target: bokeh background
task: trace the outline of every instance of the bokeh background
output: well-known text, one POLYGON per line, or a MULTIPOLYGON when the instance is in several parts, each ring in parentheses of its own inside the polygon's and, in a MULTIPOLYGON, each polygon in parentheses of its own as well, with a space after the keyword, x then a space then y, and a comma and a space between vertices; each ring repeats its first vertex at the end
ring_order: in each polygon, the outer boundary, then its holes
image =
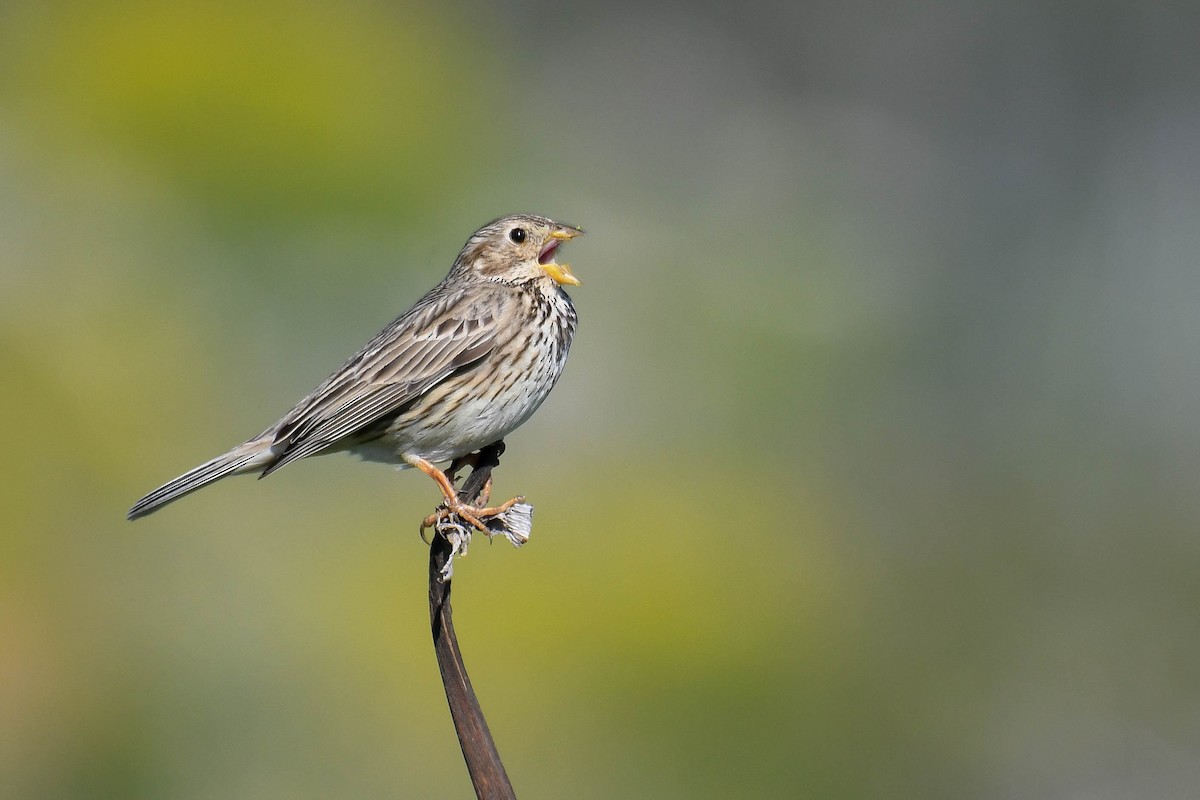
POLYGON ((1125 798, 1192 797, 1200 780, 1200 47, 1200 6, 1075 2, 548 3, 61 2, 5 4, 0 13, 0 404, 4 422, 0 515, 0 795, 11 798, 209 798, 470 797, 426 629, 425 557, 415 526, 437 499, 428 480, 340 456, 302 462, 264 481, 230 480, 132 525, 122 515, 141 493, 265 427, 441 276, 469 232, 502 212, 536 211, 584 226, 590 234, 563 251, 585 284, 574 292, 583 322, 564 379, 541 413, 510 440, 496 492, 528 494, 539 514, 525 549, 479 541, 456 571, 455 612, 469 668, 521 797, 1125 798))

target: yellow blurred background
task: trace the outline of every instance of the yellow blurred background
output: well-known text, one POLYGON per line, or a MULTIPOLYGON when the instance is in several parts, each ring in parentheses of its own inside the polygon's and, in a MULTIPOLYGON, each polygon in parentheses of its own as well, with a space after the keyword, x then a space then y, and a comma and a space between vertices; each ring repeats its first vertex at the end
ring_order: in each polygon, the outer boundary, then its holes
POLYGON ((15 798, 282 798, 471 796, 429 644, 424 549, 415 528, 438 498, 427 479, 338 456, 305 461, 263 481, 232 479, 132 525, 123 513, 145 491, 261 430, 444 274, 465 237, 486 220, 515 210, 547 214, 589 231, 563 252, 585 284, 574 292, 582 322, 564 379, 536 418, 510 438, 495 492, 527 494, 538 510, 532 541, 520 551, 479 541, 455 570, 455 616, 469 668, 519 796, 551 798, 1186 797, 1200 781, 1200 491, 1200 179, 1200 9, 1069 2, 1006 4, 777 3, 668 5, 565 3, 61 2, 0 7, 0 396, 6 468, 0 486, 0 796, 15 798))

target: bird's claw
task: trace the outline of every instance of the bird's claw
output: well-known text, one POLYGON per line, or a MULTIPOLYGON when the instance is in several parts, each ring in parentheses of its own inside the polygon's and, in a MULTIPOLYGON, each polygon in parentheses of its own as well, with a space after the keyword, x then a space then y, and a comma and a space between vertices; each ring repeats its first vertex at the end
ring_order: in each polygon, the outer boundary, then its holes
MULTIPOLYGON (((434 512, 422 521, 419 532, 426 543, 425 530, 431 529, 444 537, 451 545, 451 554, 442 570, 442 581, 448 580, 451 576, 454 557, 466 555, 473 529, 485 534, 490 541, 497 534, 504 536, 517 548, 528 541, 532 524, 532 506, 524 502, 524 497, 518 496, 494 507, 481 507, 445 501, 434 512)), ((481 496, 480 504, 486 504, 488 485, 481 496)))
POLYGON ((424 540, 424 530, 432 528, 439 530, 446 524, 455 525, 449 518, 457 517, 489 537, 500 531, 489 527, 488 522, 502 516, 511 509, 524 501, 524 496, 517 496, 495 507, 487 507, 486 503, 490 494, 490 478, 480 495, 481 506, 470 505, 458 502, 443 501, 436 510, 421 522, 420 532, 424 540))

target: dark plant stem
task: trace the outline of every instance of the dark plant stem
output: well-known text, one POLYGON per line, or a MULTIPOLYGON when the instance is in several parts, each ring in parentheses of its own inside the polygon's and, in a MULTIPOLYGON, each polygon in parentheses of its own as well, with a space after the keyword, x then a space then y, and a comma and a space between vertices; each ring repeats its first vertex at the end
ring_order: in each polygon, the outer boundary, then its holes
MULTIPOLYGON (((451 580, 441 581, 442 570, 451 554, 451 545, 442 535, 435 533, 430 550, 429 573, 429 599, 434 647, 452 718, 464 757, 477 797, 481 800, 515 800, 515 796, 467 673, 454 631, 450 601, 451 580)), ((467 503, 476 503, 504 449, 503 442, 497 442, 481 450, 471 472, 459 493, 459 498, 467 503)))

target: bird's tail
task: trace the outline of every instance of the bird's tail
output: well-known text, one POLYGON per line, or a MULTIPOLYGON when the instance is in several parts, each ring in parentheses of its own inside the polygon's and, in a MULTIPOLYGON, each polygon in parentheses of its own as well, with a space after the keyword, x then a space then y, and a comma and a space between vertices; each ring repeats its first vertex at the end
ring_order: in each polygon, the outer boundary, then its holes
POLYGON ((270 464, 274 459, 268 439, 255 439, 238 446, 230 451, 192 469, 151 492, 136 502, 128 512, 127 519, 133 520, 151 513, 163 506, 224 477, 231 475, 257 471, 270 464))

